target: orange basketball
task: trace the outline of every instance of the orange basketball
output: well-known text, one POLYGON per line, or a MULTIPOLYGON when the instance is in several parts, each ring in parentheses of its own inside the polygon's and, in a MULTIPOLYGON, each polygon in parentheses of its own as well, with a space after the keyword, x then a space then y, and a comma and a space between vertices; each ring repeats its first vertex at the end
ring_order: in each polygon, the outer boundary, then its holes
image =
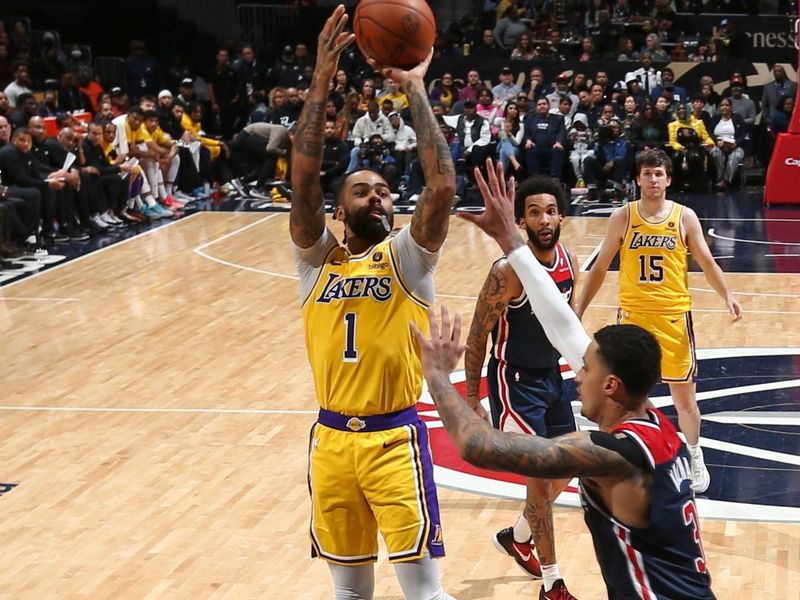
POLYGON ((420 64, 428 55, 433 45, 436 33, 435 19, 430 7, 425 0, 362 0, 358 3, 353 21, 353 28, 358 46, 366 56, 374 59, 384 66, 392 66, 408 69, 420 64))

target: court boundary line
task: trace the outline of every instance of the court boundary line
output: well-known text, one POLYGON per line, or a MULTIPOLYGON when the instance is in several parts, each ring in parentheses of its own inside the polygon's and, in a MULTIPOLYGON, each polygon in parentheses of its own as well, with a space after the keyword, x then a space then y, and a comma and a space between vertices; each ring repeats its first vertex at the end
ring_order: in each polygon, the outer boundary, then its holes
POLYGON ((9 282, 8 284, 0 285, 0 298, 2 295, 3 291, 12 287, 18 284, 30 281, 42 275, 53 272, 69 265, 71 265, 98 254, 121 246, 128 243, 142 238, 157 231, 161 231, 165 229, 190 220, 207 211, 199 211, 166 224, 158 226, 119 241, 104 247, 93 250, 76 258, 60 262, 51 267, 39 271, 26 277, 9 282))
POLYGON ((222 265, 246 271, 295 281, 299 280, 299 277, 277 272, 269 271, 235 263, 221 259, 203 251, 208 247, 235 236, 255 226, 272 219, 275 217, 286 213, 276 212, 262 218, 230 232, 220 237, 200 245, 193 249, 194 253, 207 259, 222 265))

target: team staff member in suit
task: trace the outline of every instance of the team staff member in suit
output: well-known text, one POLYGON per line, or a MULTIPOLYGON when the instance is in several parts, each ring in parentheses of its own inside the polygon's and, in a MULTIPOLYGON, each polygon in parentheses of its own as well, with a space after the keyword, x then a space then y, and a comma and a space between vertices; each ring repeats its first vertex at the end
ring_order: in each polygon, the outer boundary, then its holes
POLYGON ((722 297, 735 322, 742 318, 742 308, 729 289, 725 276, 714 260, 703 235, 703 230, 694 211, 666 198, 666 189, 670 185, 672 162, 662 150, 646 150, 637 159, 637 181, 642 191, 642 198, 616 210, 610 217, 605 237, 596 260, 589 273, 577 310, 579 317, 583 314, 601 286, 613 258, 620 252, 618 322, 636 324, 653 333, 660 344, 662 357, 661 373, 663 382, 668 383, 677 412, 680 428, 685 436, 692 459, 692 486, 695 492, 702 493, 709 487, 710 479, 699 443, 701 418, 696 399, 696 382, 697 368, 691 312, 691 300, 688 289, 688 251, 702 269, 709 284, 722 297))
MULTIPOLYGON (((492 344, 487 372, 490 407, 493 426, 499 430, 553 438, 577 430, 571 404, 564 393, 558 353, 549 342, 528 301, 519 279, 504 257, 493 264, 478 297, 468 339, 465 361, 468 402, 478 414, 486 418, 486 413, 480 403, 479 390, 487 339, 491 332, 492 344)), ((524 512, 513 527, 508 527, 495 534, 494 543, 499 550, 512 556, 520 567, 535 578, 542 578, 545 598, 564 600, 572 598, 561 578, 556 559, 552 502, 569 482, 529 477, 524 512)), ((559 239, 566 199, 560 181, 544 176, 536 176, 525 181, 516 192, 514 208, 517 224, 527 231, 527 244, 553 280, 566 300, 572 304, 577 273, 573 268, 573 258, 559 239)))
POLYGON ((524 122, 524 134, 522 143, 525 150, 528 174, 532 176, 542 173, 543 164, 549 164, 549 174, 553 177, 560 179, 562 175, 565 155, 564 145, 566 141, 566 130, 563 117, 549 113, 550 104, 546 97, 540 97, 536 103, 536 112, 526 116, 524 122))
MULTIPOLYGON (((560 478, 579 476, 579 489, 587 523, 610 600, 714 599, 700 537, 699 521, 691 487, 690 457, 669 420, 659 411, 649 407, 648 393, 660 376, 660 349, 652 334, 634 324, 605 326, 590 339, 552 280, 524 242, 513 219, 514 182, 506 188, 502 167, 489 164, 490 186, 476 173, 487 210, 481 215, 463 213, 465 217, 496 239, 525 289, 532 308, 550 340, 577 374, 576 382, 584 416, 599 424, 599 431, 571 433, 551 440, 538 436, 515 435, 494 430, 469 407, 448 379, 464 349, 460 344, 460 315, 456 315, 452 332, 448 312, 443 307, 441 334, 433 310, 429 310, 431 340, 426 339, 415 325, 411 325, 422 349, 422 364, 428 387, 442 420, 461 456, 476 467, 514 472, 531 477, 560 478)), ((541 590, 538 598, 548 598, 541 590)))
POLYGON ((425 310, 434 300, 433 273, 446 235, 456 178, 449 150, 430 107, 423 78, 433 55, 409 72, 370 63, 398 82, 409 97, 414 124, 418 126, 420 156, 428 187, 421 193, 411 224, 390 237, 393 217, 391 194, 386 181, 376 171, 357 170, 343 180, 334 217, 344 222, 345 245, 341 245, 326 227, 320 176, 323 157, 326 97, 341 53, 355 37, 342 31, 347 21, 343 4, 338 6, 320 33, 316 67, 297 131, 292 160, 293 199, 290 216, 290 234, 299 274, 307 350, 320 407, 319 420, 312 428, 309 449, 309 486, 312 503, 311 538, 313 555, 327 559, 338 598, 372 598, 374 585, 373 563, 377 557, 377 533, 380 529, 406 598, 445 600, 436 559, 445 554, 426 429, 415 412, 422 384, 418 350, 408 328, 409 320, 425 326, 425 310))
MULTIPOLYGON (((57 236, 53 226, 52 216, 55 211, 53 192, 65 188, 65 182, 58 177, 47 181, 41 174, 32 151, 32 136, 27 128, 17 128, 12 135, 11 142, 0 149, 0 169, 2 173, 4 185, 8 186, 8 197, 22 199, 29 210, 26 224, 33 223, 32 235, 36 235, 41 213, 48 215, 50 219, 42 221, 42 236, 53 239, 57 236)), ((61 241, 66 241, 62 235, 61 241)))

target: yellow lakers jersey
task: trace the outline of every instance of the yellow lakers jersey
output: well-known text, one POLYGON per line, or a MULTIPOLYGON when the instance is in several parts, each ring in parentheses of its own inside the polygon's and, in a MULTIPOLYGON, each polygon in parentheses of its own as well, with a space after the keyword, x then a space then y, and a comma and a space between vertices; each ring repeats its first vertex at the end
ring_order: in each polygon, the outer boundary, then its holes
POLYGON ((394 412, 415 405, 421 392, 422 380, 419 350, 408 326, 411 320, 424 332, 428 332, 427 303, 409 290, 402 276, 395 246, 397 239, 389 237, 360 255, 350 255, 345 247, 333 246, 325 258, 315 283, 303 306, 306 344, 320 406, 331 411, 357 416, 366 416, 394 412))
POLYGON ((688 252, 682 233, 681 221, 683 206, 674 202, 671 210, 667 217, 656 223, 646 221, 639 212, 640 200, 628 204, 628 218, 626 230, 620 253, 620 285, 619 289, 620 307, 631 312, 673 314, 690 311, 691 301, 688 289, 688 252))

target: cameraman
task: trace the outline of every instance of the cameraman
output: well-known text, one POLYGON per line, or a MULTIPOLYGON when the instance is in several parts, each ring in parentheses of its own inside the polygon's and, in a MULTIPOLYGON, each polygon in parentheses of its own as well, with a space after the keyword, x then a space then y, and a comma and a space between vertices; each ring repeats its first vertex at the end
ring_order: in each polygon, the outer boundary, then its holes
POLYGON ((359 157, 356 168, 364 168, 372 170, 382 175, 393 193, 396 189, 399 172, 389 149, 386 145, 383 138, 380 134, 372 134, 366 142, 362 143, 359 147, 359 157))
POLYGON ((598 182, 605 184, 605 187, 613 187, 615 198, 620 200, 624 199, 626 179, 631 170, 633 155, 628 141, 622 137, 622 128, 621 123, 618 119, 614 119, 607 125, 601 126, 598 130, 598 140, 594 148, 594 156, 586 156, 583 166, 585 179, 589 190, 588 200, 596 200, 598 196, 597 188, 598 182))
POLYGON ((377 102, 373 100, 368 103, 368 109, 367 113, 358 119, 355 123, 352 130, 352 135, 355 146, 351 152, 351 159, 346 172, 354 170, 359 163, 361 154, 359 149, 362 144, 375 134, 379 134, 382 139, 385 143, 392 143, 394 140, 394 132, 388 118, 380 112, 377 102))

